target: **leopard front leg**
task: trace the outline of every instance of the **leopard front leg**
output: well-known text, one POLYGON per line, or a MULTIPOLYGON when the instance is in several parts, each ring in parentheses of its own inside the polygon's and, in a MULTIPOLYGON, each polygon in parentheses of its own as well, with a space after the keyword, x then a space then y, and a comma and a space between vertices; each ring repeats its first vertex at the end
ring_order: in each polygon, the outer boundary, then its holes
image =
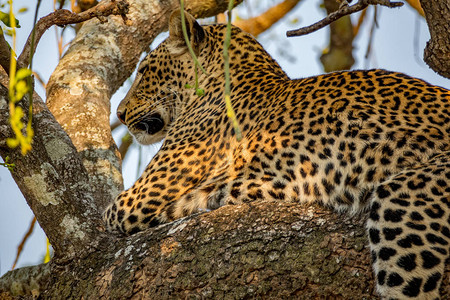
MULTIPOLYGON (((208 204, 212 195, 217 195, 216 199, 223 198, 216 193, 223 188, 224 184, 230 181, 228 172, 231 159, 222 151, 210 149, 205 144, 195 144, 190 148, 182 147, 177 149, 165 144, 149 164, 144 172, 131 188, 122 192, 106 210, 103 216, 108 230, 132 234, 160 224, 170 222, 193 213, 211 208, 208 204)), ((228 203, 222 200, 221 205, 228 203)))
POLYGON ((449 256, 450 234, 450 151, 436 156, 428 162, 417 167, 403 171, 392 178, 384 182, 376 189, 370 210, 370 215, 367 226, 378 292, 383 299, 439 299, 439 289, 443 278, 446 260, 449 256))

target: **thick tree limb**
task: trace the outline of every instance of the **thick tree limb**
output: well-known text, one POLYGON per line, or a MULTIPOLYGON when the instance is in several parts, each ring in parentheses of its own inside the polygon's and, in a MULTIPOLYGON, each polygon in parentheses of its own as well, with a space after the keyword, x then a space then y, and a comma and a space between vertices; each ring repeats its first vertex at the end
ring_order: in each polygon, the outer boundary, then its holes
POLYGON ((286 33, 288 37, 298 36, 305 35, 318 30, 328 25, 342 17, 363 10, 370 5, 379 5, 386 6, 391 8, 403 6, 403 2, 391 2, 388 0, 360 0, 355 4, 350 6, 346 5, 341 6, 338 10, 330 14, 325 18, 309 26, 294 30, 289 31, 286 33))
MULTIPOLYGON (((0 72, 0 154, 4 160, 9 156, 9 161, 15 164, 11 173, 14 179, 49 239, 57 254, 68 259, 78 256, 81 249, 91 250, 96 247, 99 236, 99 230, 103 225, 100 219, 100 213, 93 203, 94 194, 91 189, 88 175, 70 139, 53 117, 44 103, 36 93, 33 98, 33 111, 32 126, 35 133, 32 146, 32 151, 25 156, 20 153, 20 149, 11 149, 6 144, 6 139, 13 136, 9 118, 8 98, 7 77, 6 73, 0 72)), ((28 104, 28 99, 24 99, 19 103, 27 116, 28 104)))
MULTIPOLYGON (((365 228, 365 218, 353 218, 319 207, 306 207, 295 203, 262 201, 238 206, 226 206, 214 211, 171 223, 125 238, 105 242, 102 249, 78 261, 65 264, 50 263, 53 276, 39 287, 40 296, 45 299, 197 299, 249 298, 286 299, 377 299, 375 292, 365 228)), ((442 292, 443 299, 449 296, 449 283, 450 266, 447 266, 442 292)), ((9 291, 13 286, 4 283, 0 290, 9 291)), ((5 274, 6 278, 14 277, 14 271, 5 274)))
POLYGON ((450 79, 450 21, 450 5, 448 1, 421 0, 420 2, 424 11, 431 37, 424 51, 424 61, 436 72, 442 76, 450 79))
POLYGON ((42 287, 46 285, 50 280, 51 272, 50 264, 41 264, 41 265, 25 267, 11 271, 2 276, 0 282, 0 299, 7 299, 8 295, 11 296, 21 296, 28 295, 33 297, 37 297, 40 293, 42 291, 42 287))

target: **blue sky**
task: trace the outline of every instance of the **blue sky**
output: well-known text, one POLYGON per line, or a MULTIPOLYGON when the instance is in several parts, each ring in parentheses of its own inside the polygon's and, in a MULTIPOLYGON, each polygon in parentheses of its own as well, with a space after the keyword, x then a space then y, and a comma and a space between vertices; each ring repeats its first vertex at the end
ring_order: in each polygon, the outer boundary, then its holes
MULTIPOLYGON (((406 5, 399 9, 378 8, 378 28, 375 32, 371 57, 367 60, 363 58, 367 48, 368 33, 372 22, 373 8, 368 12, 368 19, 356 41, 355 57, 356 61, 354 69, 379 68, 403 72, 450 89, 450 81, 434 73, 422 60, 422 53, 429 36, 425 21, 413 10, 406 5)), ((324 10, 319 7, 320 1, 303 0, 287 18, 259 37, 260 42, 273 55, 292 78, 306 77, 323 73, 319 60, 321 52, 328 42, 328 28, 306 36, 290 38, 285 37, 285 31, 314 23, 325 16, 324 10), (287 59, 286 53, 290 57, 295 57, 295 61, 287 59), (293 24, 293 19, 299 19, 298 23, 293 24)), ((19 244, 32 219, 32 214, 11 176, 6 168, 0 167, 0 275, 10 270, 19 244)), ((35 58, 35 70, 47 81, 58 61, 54 28, 50 28, 39 44, 35 58)), ((124 163, 125 186, 130 187, 157 149, 157 144, 144 147, 135 147, 124 163), (140 154, 145 163, 136 171, 137 161, 140 154)), ((46 240, 42 230, 37 225, 25 248, 17 266, 22 266, 39 263, 44 256, 46 240)), ((30 8, 29 12, 17 16, 23 26, 18 31, 17 49, 21 50, 31 28, 35 8, 29 6, 32 2, 34 6, 35 1, 25 0, 14 0, 15 9, 26 6, 30 8)), ((113 115, 118 104, 125 94, 129 83, 125 83, 123 87, 113 96, 112 103, 113 115)), ((42 1, 40 12, 40 17, 52 12, 52 1, 42 1)), ((257 14, 257 10, 246 4, 239 12, 240 17, 257 14)), ((45 90, 37 84, 37 92, 45 99, 45 90)), ((276 1, 259 1, 260 5, 268 7, 276 1)), ((125 129, 114 136, 118 139, 125 129)), ((66 40, 71 40, 69 35, 66 40)))

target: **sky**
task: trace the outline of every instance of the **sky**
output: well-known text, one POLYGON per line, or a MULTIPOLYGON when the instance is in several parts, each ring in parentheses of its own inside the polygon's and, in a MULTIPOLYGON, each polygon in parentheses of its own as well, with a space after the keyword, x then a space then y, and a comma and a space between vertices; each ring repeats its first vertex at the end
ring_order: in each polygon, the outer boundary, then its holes
MULTIPOLYGON (((429 34, 425 21, 409 6, 405 5, 401 8, 391 9, 381 7, 377 9, 377 28, 374 34, 371 55, 368 59, 364 58, 367 49, 369 32, 372 25, 374 8, 368 11, 368 18, 356 40, 355 59, 354 69, 380 68, 403 72, 415 77, 421 78, 433 84, 450 88, 450 81, 436 74, 422 60, 423 50, 429 38, 429 34)), ((309 77, 323 73, 319 59, 321 52, 328 43, 328 29, 324 29, 302 37, 286 38, 285 31, 312 24, 325 16, 324 10, 319 7, 320 1, 314 0, 303 0, 286 18, 274 26, 270 31, 259 36, 259 40, 263 45, 277 60, 291 78, 309 77)), ((28 228, 33 216, 17 186, 6 168, 0 167, 0 276, 10 270, 14 260, 18 246, 28 228)), ((55 28, 50 28, 39 43, 34 61, 34 68, 46 82, 59 61, 55 37, 55 28)), ((132 185, 160 145, 151 145, 146 147, 135 146, 124 162, 124 179, 126 188, 132 185), (144 162, 137 168, 139 157, 144 162)), ((33 233, 27 242, 18 263, 18 267, 40 263, 44 257, 46 244, 45 235, 37 224, 33 233)), ((36 2, 28 0, 14 0, 15 9, 28 5, 29 12, 17 15, 22 27, 17 32, 17 49, 21 50, 31 28, 35 9, 29 5, 36 2)), ((116 93, 112 99, 112 119, 119 102, 124 96, 129 85, 129 80, 116 93)), ((239 17, 258 15, 258 10, 250 5, 244 3, 238 12, 239 17)), ((45 16, 53 10, 53 1, 42 1, 39 17, 45 16)), ((261 9, 267 8, 279 1, 268 0, 260 1, 261 9)), ((45 100, 45 90, 37 83, 37 91, 45 100)), ((113 136, 118 140, 125 131, 124 128, 113 136)), ((74 35, 67 34, 66 43, 74 35)), ((354 21, 358 16, 352 16, 354 21)), ((160 42, 161 38, 153 44, 160 42)))

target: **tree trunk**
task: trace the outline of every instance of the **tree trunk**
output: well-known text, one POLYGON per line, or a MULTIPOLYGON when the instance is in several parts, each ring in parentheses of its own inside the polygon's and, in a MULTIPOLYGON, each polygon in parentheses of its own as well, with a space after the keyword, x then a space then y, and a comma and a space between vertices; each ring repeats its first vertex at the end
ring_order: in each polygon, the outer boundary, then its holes
MULTIPOLYGON (((345 16, 330 24, 329 40, 329 44, 326 51, 320 56, 320 60, 323 66, 324 71, 328 72, 345 70, 349 70, 355 62, 353 55, 353 27, 350 16, 345 16)), ((324 0, 323 4, 328 15, 338 10, 340 5, 339 1, 331 0, 324 0)))

